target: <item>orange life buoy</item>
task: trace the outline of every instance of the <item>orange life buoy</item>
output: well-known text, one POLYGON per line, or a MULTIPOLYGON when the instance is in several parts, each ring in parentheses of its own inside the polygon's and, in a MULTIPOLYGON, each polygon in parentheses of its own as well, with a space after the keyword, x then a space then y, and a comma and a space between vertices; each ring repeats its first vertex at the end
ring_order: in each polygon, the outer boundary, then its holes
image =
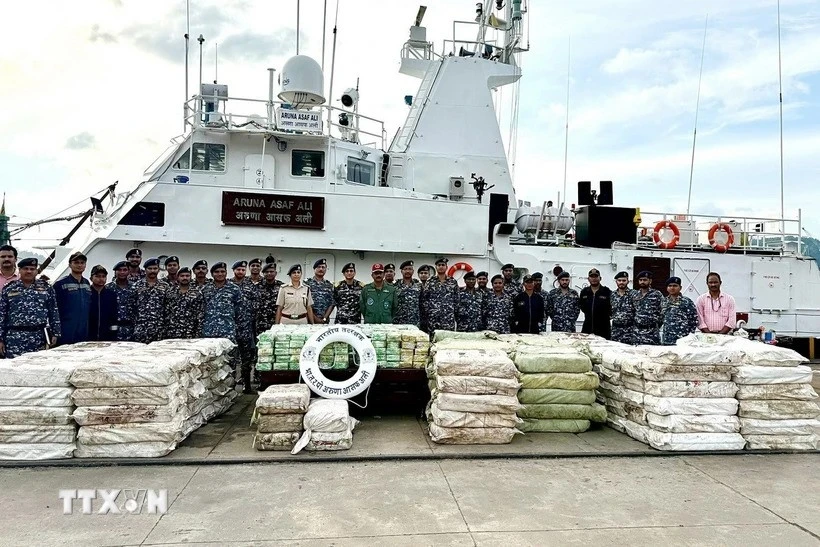
POLYGON ((675 248, 680 238, 680 232, 677 226, 672 221, 666 220, 661 220, 655 226, 653 232, 653 240, 658 247, 662 249, 671 249, 675 248), (673 235, 672 239, 668 242, 661 240, 660 235, 660 231, 665 228, 667 228, 672 231, 673 235))
POLYGON ((725 223, 715 223, 708 232, 708 237, 709 243, 716 252, 726 252, 734 242, 734 236, 733 231, 730 225, 725 223), (717 243, 715 239, 715 236, 718 231, 724 231, 727 235, 727 240, 725 244, 717 243))
POLYGON ((470 264, 463 262, 457 262, 448 269, 447 275, 452 278, 456 271, 472 272, 473 268, 470 264))

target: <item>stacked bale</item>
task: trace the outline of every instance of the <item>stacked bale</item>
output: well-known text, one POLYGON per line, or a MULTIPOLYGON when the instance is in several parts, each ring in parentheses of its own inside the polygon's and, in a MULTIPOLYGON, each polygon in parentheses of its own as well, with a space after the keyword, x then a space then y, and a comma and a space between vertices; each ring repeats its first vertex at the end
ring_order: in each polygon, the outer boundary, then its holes
POLYGON ((347 400, 335 399, 314 399, 310 404, 304 418, 304 432, 292 450, 292 454, 296 454, 304 448, 309 451, 327 451, 346 450, 352 448, 353 430, 359 422, 350 416, 347 400))
POLYGON ((253 446, 259 451, 276 450, 292 450, 302 434, 304 416, 310 401, 310 389, 304 384, 285 384, 271 386, 259 395, 250 425, 257 425, 257 432, 254 437, 253 446))
POLYGON ((591 421, 606 422, 606 409, 595 401, 599 379, 592 371, 592 364, 588 356, 568 348, 554 348, 520 345, 516 350, 515 364, 520 374, 522 389, 517 395, 522 406, 517 415, 524 420, 520 427, 523 432, 561 432, 578 433, 589 429, 591 421))
POLYGON ((427 411, 431 438, 435 443, 450 444, 508 444, 519 430, 515 427, 519 421, 515 413, 520 407, 517 394, 520 385, 517 379, 517 370, 505 351, 498 349, 439 349, 437 342, 433 359, 428 368, 428 377, 433 385, 431 402, 427 411))

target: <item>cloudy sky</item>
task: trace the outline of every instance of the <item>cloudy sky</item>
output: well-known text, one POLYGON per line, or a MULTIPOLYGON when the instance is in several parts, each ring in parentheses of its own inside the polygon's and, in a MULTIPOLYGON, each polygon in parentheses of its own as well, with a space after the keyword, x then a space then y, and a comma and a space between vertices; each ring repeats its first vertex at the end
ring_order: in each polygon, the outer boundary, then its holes
MULTIPOLYGON (((516 177, 518 197, 536 202, 554 197, 562 189, 568 41, 572 42, 568 181, 613 179, 616 204, 642 207, 644 211, 685 211, 704 20, 709 15, 694 174, 693 212, 728 216, 780 216, 776 0, 657 2, 649 0, 589 0, 582 2, 529 0, 530 52, 523 57, 516 177)), ((56 213, 115 181, 133 182, 183 129, 185 0, 47 0, 43 2, 15 2, 4 10, 8 24, 0 37, 0 161, 4 167, 3 185, 13 222, 25 222, 56 213)), ((820 222, 814 205, 820 201, 820 91, 820 4, 814 0, 781 0, 785 145, 786 216, 795 218, 801 206, 807 229, 820 237, 820 222)), ((191 35, 205 35, 205 81, 214 79, 214 44, 219 43, 219 82, 228 84, 232 96, 267 98, 267 67, 279 68, 295 52, 296 0, 191 0, 191 35)), ((415 93, 419 81, 398 74, 399 53, 419 3, 402 0, 340 0, 336 86, 340 90, 361 80, 361 112, 385 120, 391 136, 407 114, 402 97, 415 93)), ((474 0, 427 0, 426 26, 438 49, 452 34, 451 20, 473 18, 474 0)), ((320 59, 322 47, 322 0, 302 0, 301 51, 320 59)), ((45 243, 32 238, 54 237, 54 231, 27 232, 22 247, 45 243)), ((198 49, 191 47, 191 93, 198 78, 198 49)), ((328 17, 332 16, 336 0, 329 0, 328 17)))

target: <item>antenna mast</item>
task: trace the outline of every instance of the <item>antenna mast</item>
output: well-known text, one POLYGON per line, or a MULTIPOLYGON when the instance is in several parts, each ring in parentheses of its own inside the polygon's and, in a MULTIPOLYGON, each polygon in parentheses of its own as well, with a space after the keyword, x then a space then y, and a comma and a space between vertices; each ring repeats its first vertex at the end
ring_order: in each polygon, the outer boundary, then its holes
POLYGON ((322 43, 322 58, 321 67, 324 75, 325 57, 326 32, 327 14, 327 0, 324 0, 323 15, 323 20, 322 43))
POLYGON ((686 215, 689 215, 690 211, 693 179, 693 175, 695 152, 699 104, 702 77, 704 64, 706 39, 708 24, 708 14, 707 14, 704 28, 704 32, 698 86, 695 117, 693 135, 692 155, 691 158, 689 184, 686 215))
POLYGON ((297 22, 296 29, 296 54, 299 55, 300 49, 300 43, 299 39, 300 29, 300 0, 297 0, 297 11, 296 18, 297 22))
POLYGON ((566 198, 568 155, 568 129, 569 115, 570 93, 570 73, 571 51, 571 35, 568 39, 567 83, 566 106, 565 140, 564 168, 563 185, 563 190, 562 195, 566 201, 566 198))
POLYGON ((183 126, 183 130, 184 132, 187 126, 189 91, 189 48, 190 26, 190 0, 186 0, 186 32, 184 36, 185 44, 185 96, 183 106, 184 113, 183 126))
POLYGON ((329 136, 332 126, 332 95, 335 67, 335 59, 337 35, 337 30, 339 7, 340 0, 337 0, 336 5, 336 10, 333 31, 332 58, 331 56, 331 72, 328 97, 328 132, 329 136))
POLYGON ((783 132, 783 103, 782 80, 781 36, 780 11, 780 0, 777 1, 777 19, 778 41, 778 68, 779 90, 779 119, 780 141, 780 193, 781 227, 781 234, 782 244, 785 248, 785 222, 784 199, 784 155, 783 132))
POLYGON ((215 69, 214 84, 217 84, 218 80, 218 42, 215 42, 215 69))

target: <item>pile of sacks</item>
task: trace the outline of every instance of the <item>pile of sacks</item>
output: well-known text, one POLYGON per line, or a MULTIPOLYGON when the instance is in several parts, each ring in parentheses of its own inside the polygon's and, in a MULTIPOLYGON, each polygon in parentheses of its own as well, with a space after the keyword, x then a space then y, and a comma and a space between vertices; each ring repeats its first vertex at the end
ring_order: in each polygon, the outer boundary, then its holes
POLYGON ((592 370, 592 364, 589 357, 570 348, 537 346, 521 344, 517 347, 514 362, 519 372, 522 388, 518 393, 518 398, 522 405, 517 414, 524 421, 518 428, 524 432, 563 432, 576 433, 588 430, 591 421, 606 422, 606 409, 595 401, 599 378, 592 370))
POLYGON ((430 347, 430 340, 428 335, 413 325, 362 325, 362 329, 369 338, 376 352, 378 368, 413 368, 420 369, 425 367, 429 358, 430 347))
POLYGON ((517 378, 518 374, 514 364, 505 351, 500 349, 438 349, 446 343, 436 343, 434 356, 427 369, 432 395, 427 411, 431 437, 434 442, 445 444, 508 444, 515 434, 521 432, 515 427, 521 422, 516 414, 520 407, 517 396, 520 385, 517 378))
POLYGON ((351 449, 353 440, 353 430, 359 422, 350 416, 347 400, 337 399, 314 399, 310 403, 303 422, 305 431, 290 453, 295 454, 304 449, 311 451, 334 451, 351 449))
POLYGON ((72 416, 79 426, 75 457, 159 457, 171 452, 182 440, 212 417, 226 410, 237 395, 230 385, 230 370, 227 366, 227 355, 234 345, 227 339, 204 339, 200 340, 168 340, 125 351, 109 352, 92 357, 73 371, 69 382, 76 388, 71 396, 77 407, 72 416))
POLYGON ((263 392, 259 394, 251 422, 251 426, 256 425, 258 431, 254 437, 253 445, 257 450, 264 451, 272 450, 277 451, 292 450, 301 436, 303 429, 303 420, 310 401, 310 391, 306 384, 284 384, 270 386, 263 392))
POLYGON ((613 427, 659 450, 741 450, 746 442, 739 433, 738 404, 735 398, 737 387, 731 380, 733 365, 739 361, 740 354, 735 351, 712 348, 640 346, 626 351, 602 351, 602 374, 601 393, 606 403, 609 421, 613 427))

